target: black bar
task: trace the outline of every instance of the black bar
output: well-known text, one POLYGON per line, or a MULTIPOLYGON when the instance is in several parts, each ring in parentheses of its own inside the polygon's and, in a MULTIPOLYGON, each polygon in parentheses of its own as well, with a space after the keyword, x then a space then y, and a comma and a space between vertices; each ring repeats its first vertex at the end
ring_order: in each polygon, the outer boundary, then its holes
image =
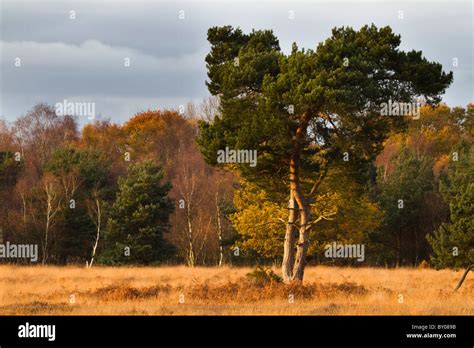
POLYGON ((214 344, 227 345, 231 344, 244 345, 252 344, 261 345, 285 344, 292 348, 296 344, 308 343, 312 346, 323 344, 333 346, 341 345, 348 346, 368 344, 432 346, 436 345, 461 346, 472 347, 474 342, 474 317, 462 316, 318 316, 310 317, 270 316, 225 316, 221 317, 173 316, 12 316, 2 316, 0 320, 0 348, 30 345, 87 344, 88 348, 92 345, 124 344, 134 346, 142 344, 156 344, 162 345, 188 344, 193 346, 214 344), (32 325, 55 325, 55 340, 50 342, 47 338, 19 338, 19 326, 28 323, 32 325), (407 334, 455 334, 456 338, 450 337, 435 338, 431 337, 419 338, 407 338, 407 334))

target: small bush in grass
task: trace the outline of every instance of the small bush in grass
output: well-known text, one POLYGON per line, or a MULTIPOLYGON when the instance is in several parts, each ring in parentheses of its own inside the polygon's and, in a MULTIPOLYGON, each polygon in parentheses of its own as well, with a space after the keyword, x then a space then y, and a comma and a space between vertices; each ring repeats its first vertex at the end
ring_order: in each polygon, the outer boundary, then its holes
POLYGON ((419 269, 429 269, 430 267, 429 263, 425 260, 423 260, 418 266, 419 269))
POLYGON ((272 271, 271 269, 266 269, 261 266, 258 266, 255 270, 246 274, 247 279, 257 286, 263 286, 270 283, 282 283, 283 279, 272 271))

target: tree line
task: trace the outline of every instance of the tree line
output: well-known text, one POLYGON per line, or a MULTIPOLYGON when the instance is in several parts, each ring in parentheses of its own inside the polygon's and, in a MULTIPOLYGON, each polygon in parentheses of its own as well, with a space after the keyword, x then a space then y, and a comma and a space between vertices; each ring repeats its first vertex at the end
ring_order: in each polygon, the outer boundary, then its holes
POLYGON ((428 263, 436 267, 464 267, 474 261, 473 204, 473 120, 474 104, 455 108, 440 103, 440 96, 452 81, 453 75, 442 71, 440 64, 427 61, 419 51, 399 51, 400 38, 387 27, 379 29, 372 25, 356 31, 351 28, 334 28, 331 37, 313 50, 301 50, 294 44, 291 54, 282 53, 277 39, 271 31, 253 31, 248 34, 228 26, 211 28, 207 35, 212 48, 206 59, 209 79, 207 85, 212 96, 200 105, 189 103, 183 112, 151 110, 138 113, 121 125, 106 120, 91 122, 79 130, 75 116, 58 116, 50 105, 39 104, 12 123, 0 122, 0 225, 3 241, 40 244, 42 263, 131 264, 185 263, 190 266, 203 265, 281 263, 284 281, 301 280, 307 263, 360 265, 357 260, 327 258, 323 252, 329 243, 365 245, 364 265, 389 266, 412 266, 428 263), (380 115, 380 105, 394 100, 411 104, 418 95, 425 98, 418 117, 380 115), (245 163, 220 163, 216 154, 226 148, 257 152, 256 166, 245 163))
MULTIPOLYGON (((184 115, 174 111, 148 111, 136 114, 122 126, 102 120, 87 125, 79 132, 75 117, 57 116, 51 106, 39 104, 12 124, 0 123, 0 225, 3 242, 36 244, 40 246, 42 263, 64 264, 69 263, 139 264, 182 263, 192 266, 203 265, 278 263, 282 261, 287 207, 257 185, 233 172, 226 172, 206 164, 196 143, 199 132, 197 121, 206 118, 204 109, 191 105, 184 115)), ((470 104, 467 108, 442 106, 422 108, 420 120, 412 120, 404 131, 390 134, 380 154, 354 176, 344 168, 344 161, 328 171, 313 210, 325 218, 320 220, 309 244, 309 263, 358 265, 356 260, 324 258, 324 248, 331 242, 366 245, 366 264, 381 266, 412 265, 428 262, 437 267, 464 266, 473 260, 473 194, 474 160, 472 120, 474 105, 470 104)), ((20 260, 2 260, 6 262, 24 262, 20 260)))
POLYGON ((197 134, 196 117, 186 117, 174 111, 148 111, 137 114, 122 126, 102 120, 87 125, 79 132, 76 117, 56 115, 54 107, 39 103, 29 112, 10 125, 5 122, 0 123, 0 163, 1 193, 0 208, 2 239, 14 243, 34 243, 40 246, 42 263, 89 263, 131 264, 178 263, 183 262, 191 266, 222 263, 229 258, 228 239, 233 236, 227 216, 232 200, 233 176, 213 168, 205 163, 194 141, 197 134))

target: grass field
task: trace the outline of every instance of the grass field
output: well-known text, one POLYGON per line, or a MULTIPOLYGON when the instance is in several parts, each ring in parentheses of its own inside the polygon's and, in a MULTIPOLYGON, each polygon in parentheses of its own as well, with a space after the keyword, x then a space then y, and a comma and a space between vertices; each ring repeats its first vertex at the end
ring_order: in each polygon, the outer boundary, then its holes
POLYGON ((257 284, 246 277, 251 268, 188 268, 183 266, 167 267, 126 268, 98 267, 87 269, 79 267, 0 266, 0 315, 238 315, 403 315, 474 315, 474 280, 471 273, 460 290, 453 292, 454 287, 461 275, 461 271, 401 268, 397 269, 323 267, 307 267, 304 285, 286 285, 279 283, 257 284))

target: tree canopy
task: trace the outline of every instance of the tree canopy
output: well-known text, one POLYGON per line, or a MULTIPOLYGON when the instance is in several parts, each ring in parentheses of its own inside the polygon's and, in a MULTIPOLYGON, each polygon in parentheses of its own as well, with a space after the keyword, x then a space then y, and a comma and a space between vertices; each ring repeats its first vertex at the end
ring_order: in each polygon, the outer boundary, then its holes
POLYGON ((277 39, 270 30, 253 31, 248 34, 228 26, 210 28, 207 35, 212 48, 206 58, 209 80, 207 84, 210 92, 221 99, 220 115, 211 122, 201 122, 199 143, 203 154, 210 164, 217 165, 216 153, 224 148, 257 150, 259 164, 255 167, 240 163, 236 167, 244 178, 254 183, 272 195, 287 196, 289 210, 283 261, 283 276, 286 281, 303 279, 310 229, 321 216, 312 217, 310 207, 314 200, 319 184, 324 177, 328 167, 348 156, 347 168, 360 166, 374 159, 381 150, 390 130, 403 127, 406 122, 405 117, 386 117, 380 113, 381 104, 391 102, 414 103, 422 96, 428 105, 438 104, 441 95, 452 81, 452 73, 445 73, 439 63, 427 61, 420 51, 403 52, 399 49, 401 38, 393 33, 390 27, 378 28, 374 25, 367 25, 356 31, 349 27, 333 28, 331 36, 314 49, 299 49, 295 43, 287 56, 281 50, 277 39))

